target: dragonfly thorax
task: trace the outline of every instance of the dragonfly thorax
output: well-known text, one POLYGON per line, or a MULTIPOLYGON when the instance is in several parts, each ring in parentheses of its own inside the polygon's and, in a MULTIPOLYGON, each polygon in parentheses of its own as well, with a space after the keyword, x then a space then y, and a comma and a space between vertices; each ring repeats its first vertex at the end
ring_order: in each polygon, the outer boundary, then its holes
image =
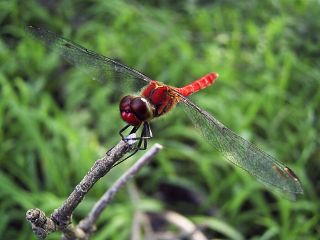
POLYGON ((120 111, 121 117, 124 121, 133 126, 138 126, 143 122, 151 120, 154 116, 154 108, 152 104, 145 98, 143 97, 130 96, 126 96, 121 99, 119 107, 120 107, 120 111))

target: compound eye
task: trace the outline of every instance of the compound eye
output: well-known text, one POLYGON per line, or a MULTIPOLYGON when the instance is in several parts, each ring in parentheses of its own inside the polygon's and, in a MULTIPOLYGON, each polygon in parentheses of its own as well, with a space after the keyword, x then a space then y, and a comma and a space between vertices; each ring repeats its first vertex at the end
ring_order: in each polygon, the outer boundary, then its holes
POLYGON ((146 99, 139 97, 136 98, 132 100, 130 106, 133 114, 134 113, 141 121, 145 121, 151 118, 152 116, 152 110, 149 103, 146 99))
POLYGON ((119 104, 121 118, 126 122, 130 124, 130 125, 137 126, 141 124, 141 120, 139 119, 138 118, 132 110, 131 107, 131 103, 135 98, 131 96, 125 96, 120 102, 120 106, 119 104))
POLYGON ((122 98, 120 102, 120 111, 131 111, 130 106, 131 101, 135 98, 131 96, 126 96, 122 98))

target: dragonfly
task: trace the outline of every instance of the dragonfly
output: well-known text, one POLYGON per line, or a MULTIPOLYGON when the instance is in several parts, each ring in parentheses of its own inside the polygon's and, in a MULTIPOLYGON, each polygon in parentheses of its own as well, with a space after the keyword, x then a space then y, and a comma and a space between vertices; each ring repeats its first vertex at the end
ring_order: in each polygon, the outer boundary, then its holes
POLYGON ((235 133, 228 128, 209 113, 198 106, 189 98, 190 95, 210 86, 215 82, 219 75, 216 73, 210 73, 180 88, 174 87, 152 79, 144 74, 113 59, 109 58, 87 49, 77 44, 50 31, 40 28, 29 26, 27 30, 32 36, 39 40, 44 44, 56 51, 68 62, 78 67, 83 68, 97 80, 121 88, 127 87, 132 89, 138 86, 143 86, 140 95, 132 95, 124 96, 120 101, 119 109, 121 118, 127 125, 119 131, 122 140, 128 140, 123 134, 124 131, 131 127, 130 136, 140 129, 141 135, 133 139, 139 140, 138 150, 147 149, 147 142, 153 135, 149 124, 153 119, 161 117, 172 110, 177 104, 182 105, 187 115, 191 120, 195 127, 199 129, 206 141, 232 163, 246 171, 268 187, 291 198, 295 199, 297 194, 303 194, 303 190, 300 182, 296 174, 289 168, 268 154, 235 133))

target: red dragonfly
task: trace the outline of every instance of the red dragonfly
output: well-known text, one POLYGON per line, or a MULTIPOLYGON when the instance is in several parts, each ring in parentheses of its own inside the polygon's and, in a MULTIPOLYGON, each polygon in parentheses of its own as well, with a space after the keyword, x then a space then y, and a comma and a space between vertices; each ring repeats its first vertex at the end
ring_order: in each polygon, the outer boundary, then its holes
POLYGON ((128 86, 133 89, 137 84, 145 85, 140 96, 124 96, 120 102, 120 113, 121 117, 127 124, 120 132, 121 137, 126 140, 122 133, 132 125, 131 133, 135 133, 141 126, 141 136, 136 139, 139 140, 139 149, 145 149, 147 146, 147 139, 152 138, 152 134, 149 123, 152 119, 159 117, 167 113, 178 103, 182 105, 195 126, 200 130, 205 138, 213 147, 224 155, 229 161, 253 175, 260 181, 273 189, 295 198, 296 194, 302 194, 303 192, 301 185, 297 176, 290 168, 284 165, 257 147, 247 141, 230 130, 209 113, 199 107, 187 97, 196 92, 213 84, 218 76, 218 73, 210 73, 199 79, 181 88, 173 87, 157 81, 153 80, 142 73, 118 62, 112 59, 101 55, 87 49, 71 41, 61 37, 49 31, 33 27, 28 27, 28 31, 35 37, 47 45, 55 50, 69 62, 74 65, 86 69, 97 80, 111 84, 115 84, 118 88, 128 86))

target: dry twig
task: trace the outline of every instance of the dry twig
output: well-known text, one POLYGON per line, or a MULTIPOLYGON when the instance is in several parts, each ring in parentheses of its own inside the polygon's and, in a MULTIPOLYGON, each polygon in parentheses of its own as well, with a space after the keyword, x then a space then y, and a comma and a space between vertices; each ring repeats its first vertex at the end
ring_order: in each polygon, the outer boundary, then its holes
MULTIPOLYGON (((74 210, 83 199, 86 194, 96 182, 108 172, 116 162, 120 160, 125 154, 130 152, 134 146, 133 143, 128 143, 121 141, 102 158, 96 161, 94 165, 65 201, 62 206, 54 211, 50 217, 46 217, 44 212, 37 208, 28 210, 26 214, 26 219, 31 223, 33 232, 40 239, 45 239, 51 232, 60 231, 64 234, 62 238, 66 240, 81 239, 87 239, 87 233, 92 231, 93 225, 99 215, 98 211, 102 211, 104 207, 93 208, 95 209, 94 214, 95 218, 90 217, 90 224, 92 225, 85 224, 83 228, 79 226, 75 228, 71 224, 71 216, 74 210)), ((122 180, 122 182, 119 186, 119 188, 135 174, 142 166, 137 167, 137 171, 132 171, 123 175, 126 176, 126 180, 122 180)), ((111 201, 114 195, 119 189, 114 189, 110 192, 112 188, 108 191, 110 196, 107 202, 111 201)), ((150 156, 150 152, 146 153, 149 157, 147 163, 152 157, 161 147, 159 144, 156 151, 150 156)))
POLYGON ((129 169, 114 183, 111 187, 100 199, 94 206, 88 216, 79 223, 78 228, 85 232, 90 234, 91 230, 94 229, 94 224, 102 212, 106 207, 108 203, 112 201, 115 195, 132 177, 136 175, 141 168, 149 162, 153 157, 162 147, 160 144, 156 144, 147 152, 129 169))

